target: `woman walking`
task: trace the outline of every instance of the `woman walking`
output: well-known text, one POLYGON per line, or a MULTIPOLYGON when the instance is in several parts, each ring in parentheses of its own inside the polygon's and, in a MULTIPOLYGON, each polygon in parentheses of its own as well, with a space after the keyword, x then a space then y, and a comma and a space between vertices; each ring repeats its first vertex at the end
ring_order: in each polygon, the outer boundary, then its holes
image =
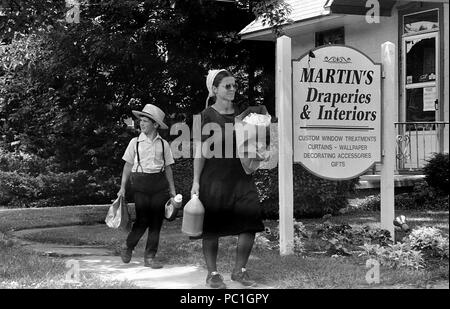
POLYGON ((141 132, 139 136, 132 139, 129 144, 122 159, 125 161, 122 175, 121 186, 118 196, 125 197, 126 184, 129 178, 134 195, 136 218, 131 231, 121 249, 121 258, 124 263, 129 263, 132 257, 132 252, 148 227, 148 235, 144 257, 144 265, 155 269, 163 267, 155 258, 158 248, 160 233, 164 216, 164 206, 170 197, 175 197, 176 193, 171 166, 174 162, 170 146, 158 133, 159 128, 165 129, 169 128, 164 122, 165 113, 155 105, 147 104, 142 111, 133 111, 134 115, 139 119, 141 132))
POLYGON ((208 91, 207 107, 210 100, 213 104, 201 112, 201 121, 194 124, 202 128, 209 124, 218 124, 221 129, 221 133, 218 137, 216 131, 214 135, 213 155, 202 152, 202 145, 211 136, 202 134, 200 141, 196 141, 196 155, 194 161, 194 176, 191 194, 197 194, 205 208, 202 242, 203 252, 208 271, 206 282, 211 288, 226 288, 222 277, 217 270, 217 261, 219 238, 223 236, 238 235, 238 239, 234 269, 231 275, 231 280, 239 282, 243 285, 248 287, 257 285, 254 281, 250 279, 246 267, 253 245, 256 232, 264 231, 264 227, 261 217, 259 200, 257 190, 252 176, 246 174, 236 153, 235 131, 225 130, 226 123, 234 125, 234 119, 239 113, 238 107, 233 104, 236 90, 235 78, 227 70, 213 70, 208 73, 206 83, 208 91), (234 141, 232 155, 228 157, 230 145, 225 142, 230 140, 234 141), (221 147, 222 152, 218 154, 216 147, 221 147), (225 136, 233 133, 233 136, 225 136))

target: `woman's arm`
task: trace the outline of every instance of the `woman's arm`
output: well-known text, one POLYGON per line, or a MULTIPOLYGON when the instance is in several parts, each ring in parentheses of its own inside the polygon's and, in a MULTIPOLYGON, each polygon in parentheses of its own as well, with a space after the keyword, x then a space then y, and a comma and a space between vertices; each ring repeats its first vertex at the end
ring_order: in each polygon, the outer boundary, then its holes
POLYGON ((165 176, 169 184, 170 193, 171 197, 175 197, 176 196, 175 183, 174 185, 173 171, 171 165, 165 167, 165 176))
POLYGON ((126 184, 129 177, 130 176, 133 165, 133 164, 126 162, 124 165, 122 175, 121 183, 121 187, 117 195, 120 196, 125 196, 126 184))
POLYGON ((193 183, 191 191, 191 195, 195 194, 199 196, 200 181, 200 177, 204 166, 205 160, 205 159, 202 155, 202 150, 201 152, 202 145, 201 141, 196 143, 195 151, 196 153, 194 157, 194 166, 193 179, 193 183))

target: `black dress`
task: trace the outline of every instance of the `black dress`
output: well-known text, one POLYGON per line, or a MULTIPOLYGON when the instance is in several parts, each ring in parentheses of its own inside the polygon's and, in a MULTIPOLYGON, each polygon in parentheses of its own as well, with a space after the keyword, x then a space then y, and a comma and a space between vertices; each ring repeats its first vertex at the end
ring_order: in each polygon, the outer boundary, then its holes
MULTIPOLYGON (((247 175, 242 167, 240 160, 236 154, 236 143, 234 130, 230 131, 225 130, 225 123, 234 124, 235 117, 238 113, 237 108, 234 114, 221 114, 212 107, 209 107, 201 113, 201 126, 210 123, 217 123, 222 129, 218 141, 222 143, 222 158, 213 157, 206 160, 200 178, 200 186, 199 197, 205 208, 205 213, 202 237, 235 235, 246 232, 259 232, 264 230, 264 227, 261 216, 261 206, 259 200, 258 193, 252 175, 247 175), (233 149, 230 159, 225 157, 225 132, 228 132, 228 138, 232 133, 233 149)), ((202 141, 207 140, 211 135, 202 135, 202 141)))

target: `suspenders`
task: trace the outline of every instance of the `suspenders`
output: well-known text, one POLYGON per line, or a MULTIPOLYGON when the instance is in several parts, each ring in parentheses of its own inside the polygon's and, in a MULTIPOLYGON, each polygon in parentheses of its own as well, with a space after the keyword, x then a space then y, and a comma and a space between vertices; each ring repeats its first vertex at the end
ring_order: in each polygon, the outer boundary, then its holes
MULTIPOLYGON (((136 151, 138 163, 135 172, 137 172, 139 167, 140 167, 142 172, 143 172, 143 169, 140 162, 140 157, 138 148, 139 142, 140 141, 137 141, 136 146, 136 151)), ((164 170, 165 164, 165 154, 164 143, 162 139, 160 139, 162 146, 162 154, 163 162, 164 162, 162 167, 161 168, 160 172, 162 172, 164 170)), ((155 158, 156 156, 156 148, 155 150, 155 158)))

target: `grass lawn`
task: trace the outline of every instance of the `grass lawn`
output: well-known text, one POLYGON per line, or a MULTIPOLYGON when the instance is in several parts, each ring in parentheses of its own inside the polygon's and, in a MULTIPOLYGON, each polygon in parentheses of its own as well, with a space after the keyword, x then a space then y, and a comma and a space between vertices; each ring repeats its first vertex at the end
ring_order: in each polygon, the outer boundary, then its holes
POLYGON ((47 208, 12 209, 0 209, 0 232, 16 231, 25 229, 47 227, 74 225, 86 224, 86 225, 104 222, 104 221, 109 205, 103 206, 71 206, 47 208))
MULTIPOLYGON (((381 267, 380 277, 381 285, 369 286, 366 282, 365 277, 368 270, 365 264, 367 259, 354 254, 349 257, 331 257, 317 248, 308 251, 302 256, 280 256, 278 250, 268 250, 255 246, 247 268, 262 283, 279 288, 342 288, 407 287, 421 288, 434 281, 448 280, 448 260, 420 270, 392 269, 381 267)), ((105 224, 92 225, 103 221, 108 207, 87 207, 64 207, 57 210, 51 208, 46 211, 30 209, 18 216, 13 210, 0 212, 0 230, 9 231, 15 226, 19 229, 50 226, 57 221, 59 226, 63 223, 80 226, 53 229, 26 235, 27 239, 41 242, 67 244, 103 246, 117 251, 126 236, 125 232, 107 228, 105 224), (87 222, 81 219, 88 218, 87 222)), ((190 264, 204 266, 200 240, 192 241, 181 233, 181 219, 179 218, 172 222, 165 222, 161 234, 159 255, 165 264, 190 264)), ((436 226, 448 235, 448 212, 412 211, 401 211, 407 218, 412 228, 419 226, 436 226)), ((355 212, 350 214, 333 217, 328 220, 332 223, 347 223, 354 227, 368 225, 373 227, 378 226, 379 212, 355 212)), ((219 249, 219 271, 226 275, 233 267, 235 253, 236 237, 223 237, 219 249)), ((308 229, 324 221, 321 219, 300 220, 308 229)), ((133 257, 142 259, 145 242, 142 238, 133 257)), ((278 223, 274 221, 265 221, 266 226, 275 227, 278 223)), ((307 244, 306 248, 314 248, 313 244, 307 244)))
POLYGON ((5 288, 47 288, 51 289, 58 288, 131 288, 135 287, 131 282, 105 282, 88 274, 82 274, 79 283, 65 282, 65 278, 67 269, 62 259, 48 257, 32 252, 17 245, 9 244, 4 241, 6 238, 2 233, 8 234, 9 232, 33 228, 40 228, 73 225, 89 225, 102 223, 109 206, 96 206, 73 206, 49 208, 29 209, 0 209, 0 289, 5 288))
POLYGON ((63 289, 83 288, 84 289, 110 288, 114 289, 127 288, 134 288, 133 284, 129 282, 117 282, 111 281, 105 282, 89 274, 80 274, 80 282, 71 282, 65 280, 68 269, 63 260, 49 257, 44 257, 6 241, 4 235, 0 234, 0 289, 16 288, 63 289))

